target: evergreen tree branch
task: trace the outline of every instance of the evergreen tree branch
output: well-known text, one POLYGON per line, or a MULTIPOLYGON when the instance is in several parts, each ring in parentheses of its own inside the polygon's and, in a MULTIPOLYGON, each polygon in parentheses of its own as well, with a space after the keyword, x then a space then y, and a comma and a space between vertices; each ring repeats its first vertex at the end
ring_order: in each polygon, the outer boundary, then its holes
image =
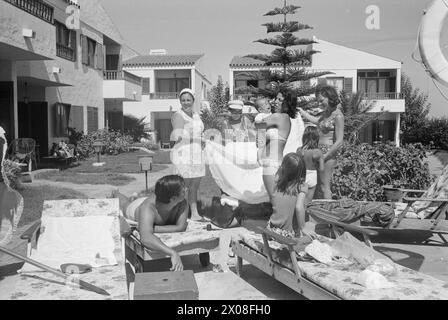
POLYGON ((295 21, 291 21, 289 22, 283 23, 285 22, 273 23, 274 22, 262 24, 263 27, 264 25, 267 29, 267 33, 276 32, 296 32, 301 30, 312 29, 314 29, 310 26, 305 24, 300 24, 299 22, 295 21))
POLYGON ((292 46, 303 45, 310 45, 318 42, 308 39, 300 39, 295 36, 291 33, 284 33, 281 35, 279 35, 274 38, 260 39, 253 42, 255 42, 282 47, 285 48, 292 46))
POLYGON ((282 8, 278 8, 278 7, 272 10, 265 14, 263 15, 266 16, 285 15, 288 14, 295 14, 297 9, 298 9, 302 8, 299 6, 289 5, 282 8))

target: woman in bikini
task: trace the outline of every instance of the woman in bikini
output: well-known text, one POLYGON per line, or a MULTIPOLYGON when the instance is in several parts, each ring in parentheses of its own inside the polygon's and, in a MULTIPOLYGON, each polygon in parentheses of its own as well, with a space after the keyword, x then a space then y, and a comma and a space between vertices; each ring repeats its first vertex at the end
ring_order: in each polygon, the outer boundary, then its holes
POLYGON ((314 117, 307 112, 300 108, 298 109, 302 117, 315 124, 319 130, 319 147, 322 151, 324 155, 324 169, 319 176, 321 189, 324 199, 332 199, 331 186, 331 181, 334 168, 336 164, 336 157, 339 150, 343 143, 344 129, 344 116, 341 110, 339 96, 337 90, 331 86, 324 86, 316 89, 316 98, 318 103, 323 107, 324 111, 321 117, 314 117))

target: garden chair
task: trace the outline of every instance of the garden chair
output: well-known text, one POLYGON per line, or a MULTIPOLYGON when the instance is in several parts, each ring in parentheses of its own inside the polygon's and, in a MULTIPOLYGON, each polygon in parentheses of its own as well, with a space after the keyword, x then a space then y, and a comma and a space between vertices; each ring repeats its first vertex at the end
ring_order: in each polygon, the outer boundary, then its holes
POLYGON ((22 164, 26 164, 28 167, 28 171, 31 172, 32 170, 32 164, 34 160, 35 167, 37 167, 36 152, 36 143, 34 139, 28 138, 20 138, 12 141, 8 148, 7 153, 11 159, 18 162, 22 164))
MULTIPOLYGON (((219 250, 220 236, 221 229, 215 227, 211 228, 203 223, 193 221, 189 221, 186 232, 157 234, 161 241, 178 252, 180 256, 184 256, 198 254, 200 263, 203 267, 207 267, 210 263, 209 251, 219 250)), ((150 250, 144 246, 140 240, 140 236, 137 230, 137 223, 122 216, 120 219, 122 234, 125 240, 125 252, 126 258, 134 268, 135 273, 151 271, 146 266, 146 262, 160 259, 169 258, 169 256, 163 253, 150 250)))
POLYGON ((67 200, 45 201, 43 205, 42 218, 23 234, 21 238, 28 241, 27 256, 32 259, 52 268, 53 270, 62 269, 62 264, 87 264, 93 267, 90 272, 78 276, 82 280, 108 292, 110 296, 102 295, 89 290, 74 288, 63 280, 52 273, 34 268, 26 263, 19 272, 21 275, 14 290, 10 295, 10 299, 45 300, 93 300, 104 299, 125 300, 129 299, 124 255, 119 227, 119 206, 118 199, 76 199, 67 200))
MULTIPOLYGON (((300 240, 283 237, 264 228, 259 228, 260 234, 246 230, 232 239, 232 248, 237 258, 236 268, 238 275, 242 276, 243 260, 245 260, 254 266, 308 299, 315 300, 370 300, 393 299, 430 300, 448 298, 448 285, 444 282, 424 274, 393 263, 398 273, 387 278, 393 284, 393 288, 381 289, 369 289, 353 282, 358 275, 360 270, 349 267, 341 267, 336 265, 320 263, 306 257, 299 257, 295 249, 300 240)), ((331 220, 331 225, 337 229, 341 227, 352 232, 361 233, 367 240, 377 232, 331 220)))

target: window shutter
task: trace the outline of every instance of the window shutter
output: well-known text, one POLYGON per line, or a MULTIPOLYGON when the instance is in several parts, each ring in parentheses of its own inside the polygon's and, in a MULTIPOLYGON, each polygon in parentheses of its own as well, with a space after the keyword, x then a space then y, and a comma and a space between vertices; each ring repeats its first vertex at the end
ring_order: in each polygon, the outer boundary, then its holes
POLYGON ((84 131, 83 116, 83 107, 81 106, 71 106, 69 125, 70 128, 74 128, 77 131, 84 131))
POLYGON ((98 130, 98 109, 94 107, 88 107, 88 132, 90 132, 98 130))
POLYGON ((352 93, 353 91, 353 78, 344 78, 344 91, 347 93, 352 93))
POLYGON ((83 35, 81 35, 81 39, 82 55, 82 64, 87 65, 88 65, 88 46, 87 37, 83 35))
POLYGON ((97 62, 97 69, 102 70, 103 70, 104 66, 104 64, 103 45, 102 45, 98 43, 97 44, 96 56, 97 62))
POLYGON ((94 62, 93 67, 96 69, 100 68, 99 67, 99 48, 100 44, 95 42, 94 49, 94 62))

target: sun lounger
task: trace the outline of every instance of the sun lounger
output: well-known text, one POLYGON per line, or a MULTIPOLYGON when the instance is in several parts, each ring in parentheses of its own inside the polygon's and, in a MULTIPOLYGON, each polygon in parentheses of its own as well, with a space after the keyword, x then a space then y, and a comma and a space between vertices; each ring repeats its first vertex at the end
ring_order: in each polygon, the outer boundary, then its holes
MULTIPOLYGON (((297 244, 296 240, 283 237, 260 227, 261 235, 250 231, 242 232, 232 240, 232 248, 238 260, 237 265, 237 273, 242 276, 243 259, 297 292, 307 298, 312 300, 337 299, 363 300, 400 299, 423 300, 448 299, 448 284, 442 281, 421 273, 395 264, 397 268, 397 274, 387 278, 395 287, 386 289, 369 289, 353 282, 360 271, 347 267, 335 266, 321 263, 308 259, 299 259, 293 247, 297 244), (274 240, 269 241, 270 237, 274 240)), ((368 237, 374 235, 374 231, 366 230, 353 226, 341 224, 336 222, 339 226, 343 226, 350 230, 360 232, 368 237)))
MULTIPOLYGON (((207 267, 210 262, 209 251, 219 250, 219 240, 221 229, 214 226, 207 231, 207 224, 193 221, 189 221, 186 232, 156 234, 161 241, 178 252, 180 256, 193 255, 198 253, 200 262, 203 267, 207 267)), ((144 246, 140 240, 140 237, 136 228, 136 223, 122 217, 122 223, 126 225, 123 229, 127 229, 132 232, 122 233, 125 239, 125 246, 126 258, 133 266, 136 273, 149 271, 145 266, 145 262, 153 260, 168 258, 169 256, 163 253, 150 250, 144 246)))
POLYGON ((83 289, 77 288, 67 284, 64 279, 47 272, 33 268, 27 264, 19 271, 21 276, 17 282, 15 289, 10 295, 10 299, 45 300, 95 300, 102 299, 125 300, 129 299, 125 266, 124 252, 119 229, 119 208, 118 199, 81 199, 77 200, 44 201, 42 218, 21 236, 28 242, 27 256, 61 271, 60 266, 63 262, 76 263, 84 263, 91 258, 93 269, 89 272, 79 275, 80 279, 107 291, 111 296, 102 295, 83 289), (97 254, 92 257, 90 252, 83 254, 83 248, 87 250, 98 247, 97 254), (54 245, 55 255, 43 253, 51 251, 54 245), (96 225, 88 225, 90 221, 97 221, 96 225), (66 245, 62 251, 61 245, 66 245), (61 230, 61 226, 68 229, 61 230), (79 234, 79 239, 74 235, 79 234), (54 240, 59 237, 59 241, 54 240))
MULTIPOLYGON (((356 222, 357 225, 374 230, 416 230, 429 231, 441 234, 448 233, 448 199, 424 198, 418 198, 404 197, 403 200, 407 203, 396 203, 392 204, 395 208, 395 217, 391 223, 386 227, 382 227, 364 223, 360 221, 356 222), (417 214, 412 212, 412 205, 419 201, 428 201, 437 204, 431 214, 427 214, 427 218, 419 217, 417 214)), ((306 212, 321 222, 327 221, 332 214, 331 211, 321 208, 317 209, 309 206, 306 212)), ((322 204, 339 202, 339 200, 314 200, 311 205, 322 204)), ((415 193, 425 191, 415 190, 403 190, 405 191, 415 193)), ((368 202, 359 201, 356 203, 366 203, 368 202)))

